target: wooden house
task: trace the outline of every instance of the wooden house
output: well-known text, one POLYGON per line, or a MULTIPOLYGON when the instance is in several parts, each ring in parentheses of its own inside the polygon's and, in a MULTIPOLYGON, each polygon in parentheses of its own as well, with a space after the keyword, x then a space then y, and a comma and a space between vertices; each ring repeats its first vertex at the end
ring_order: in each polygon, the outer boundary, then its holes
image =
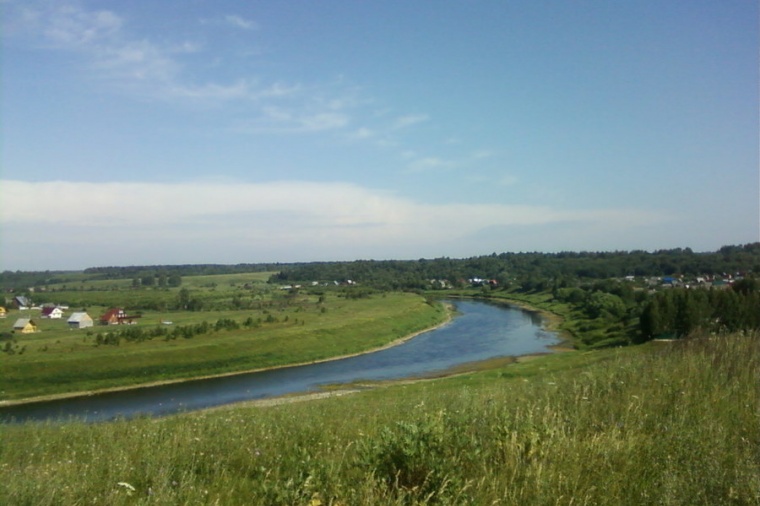
POLYGON ((0 318, 6 318, 7 316, 7 311, 5 307, 0 306, 0 318))
POLYGON ((100 317, 100 323, 103 325, 109 325, 130 324, 135 323, 134 320, 140 318, 142 315, 128 315, 122 308, 112 308, 100 317))
POLYGON ((31 302, 27 297, 23 296, 15 296, 13 300, 14 303, 18 309, 27 309, 31 306, 31 302))
POLYGON ((30 319, 26 318, 19 318, 14 325, 13 328, 14 331, 24 334, 37 332, 38 329, 36 324, 30 319))
POLYGON ((59 319, 63 317, 63 310, 59 307, 55 307, 47 306, 42 308, 41 313, 41 317, 44 318, 55 319, 59 319))
POLYGON ((68 318, 67 323, 70 329, 78 329, 90 327, 94 325, 93 319, 85 312, 75 312, 68 318))

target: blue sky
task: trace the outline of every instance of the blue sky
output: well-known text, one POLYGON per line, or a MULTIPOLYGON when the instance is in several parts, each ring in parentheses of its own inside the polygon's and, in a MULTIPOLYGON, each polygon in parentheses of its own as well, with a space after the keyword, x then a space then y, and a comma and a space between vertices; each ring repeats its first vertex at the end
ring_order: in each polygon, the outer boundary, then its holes
POLYGON ((78 269, 90 266, 464 257, 508 251, 621 250, 687 247, 699 252, 759 240, 758 115, 758 8, 756 0, 708 1, 365 1, 99 0, 0 0, 3 22, 0 178, 0 270, 78 269))

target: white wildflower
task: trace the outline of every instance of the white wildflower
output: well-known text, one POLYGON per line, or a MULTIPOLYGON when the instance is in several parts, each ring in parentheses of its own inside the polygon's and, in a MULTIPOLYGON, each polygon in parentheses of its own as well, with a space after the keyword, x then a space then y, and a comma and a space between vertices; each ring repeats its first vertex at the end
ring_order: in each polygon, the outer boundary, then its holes
POLYGON ((136 490, 135 487, 130 484, 126 482, 119 482, 118 481, 117 486, 124 488, 126 491, 127 495, 131 496, 136 490))

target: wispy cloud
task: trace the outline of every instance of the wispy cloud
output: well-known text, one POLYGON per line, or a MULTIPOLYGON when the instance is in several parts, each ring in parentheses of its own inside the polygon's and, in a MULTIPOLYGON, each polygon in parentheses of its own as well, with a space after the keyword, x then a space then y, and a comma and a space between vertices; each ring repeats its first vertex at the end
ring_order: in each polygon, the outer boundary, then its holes
POLYGON ((277 134, 311 133, 342 129, 350 124, 350 116, 346 113, 339 111, 333 111, 315 110, 307 105, 296 107, 274 106, 264 106, 260 114, 253 116, 235 129, 242 133, 277 134))
POLYGON ((484 150, 480 150, 473 152, 470 157, 474 160, 481 160, 488 159, 494 157, 496 153, 495 152, 491 150, 487 150, 483 149, 484 150))
POLYGON ((457 162, 434 156, 428 156, 424 157, 419 157, 414 159, 408 163, 407 168, 413 172, 420 172, 436 170, 451 169, 457 166, 457 162))
POLYGON ((40 22, 42 32, 49 42, 66 47, 88 47, 99 44, 114 37, 121 31, 123 24, 122 18, 110 11, 105 10, 99 11, 87 11, 77 6, 63 4, 46 13, 35 14, 31 11, 27 11, 28 19, 33 19, 40 22))
POLYGON ((20 36, 27 36, 43 49, 74 52, 81 54, 100 78, 121 82, 129 81, 133 84, 138 82, 149 83, 155 87, 156 83, 170 83, 177 78, 182 67, 175 55, 195 51, 198 47, 190 43, 168 46, 162 46, 148 39, 132 36, 128 32, 125 19, 111 10, 89 10, 74 2, 51 3, 41 2, 31 2, 20 7, 14 4, 7 15, 7 22, 14 26, 13 34, 20 36))
POLYGON ((520 181, 519 180, 516 176, 507 174, 502 176, 498 179, 498 184, 501 186, 511 186, 516 184, 520 181))
POLYGON ((174 184, 138 183, 29 182, 6 180, 0 182, 0 223, 8 233, 4 242, 5 265, 16 265, 33 249, 28 246, 44 237, 47 251, 54 250, 60 255, 69 255, 68 264, 79 260, 79 266, 144 262, 211 261, 251 261, 251 251, 266 251, 272 261, 312 260, 319 258, 339 259, 388 256, 402 252, 444 252, 453 245, 479 234, 505 227, 553 227, 564 224, 576 228, 624 231, 664 219, 655 212, 623 209, 572 210, 541 206, 507 205, 425 204, 349 183, 324 183, 289 181, 256 184, 248 183, 203 181, 174 184), (192 251, 195 257, 186 260, 183 251, 192 251), (115 245, 124 246, 124 252, 113 251, 115 245))
POLYGON ((428 115, 422 114, 415 114, 411 115, 407 115, 397 118, 394 123, 392 128, 399 129, 404 128, 421 123, 428 121, 429 119, 428 115))
POLYGON ((363 140, 367 139, 371 139, 377 137, 377 133, 371 129, 364 127, 360 127, 349 134, 350 138, 363 140))
POLYGON ((173 56, 170 52, 151 43, 144 41, 127 41, 116 44, 110 44, 92 48, 93 56, 93 67, 99 72, 100 76, 115 82, 148 85, 155 87, 157 85, 164 89, 171 89, 171 85, 175 82, 182 66, 173 56))
MULTIPOLYGON (((127 20, 110 10, 88 10, 73 2, 60 4, 38 2, 13 10, 15 33, 27 35, 39 49, 74 52, 82 56, 94 76, 107 83, 114 89, 140 97, 186 104, 235 102, 242 107, 235 114, 251 117, 249 132, 317 132, 341 128, 349 125, 350 111, 361 105, 355 89, 340 82, 314 83, 306 85, 275 80, 268 82, 260 76, 243 75, 224 82, 198 78, 200 57, 206 50, 203 45, 192 41, 160 42, 133 34, 127 20)), ((237 15, 227 15, 220 22, 246 30, 256 29, 255 22, 237 15)))
POLYGON ((244 18, 238 15, 226 15, 224 19, 227 24, 232 26, 238 28, 246 30, 253 30, 258 28, 258 24, 253 21, 244 18))

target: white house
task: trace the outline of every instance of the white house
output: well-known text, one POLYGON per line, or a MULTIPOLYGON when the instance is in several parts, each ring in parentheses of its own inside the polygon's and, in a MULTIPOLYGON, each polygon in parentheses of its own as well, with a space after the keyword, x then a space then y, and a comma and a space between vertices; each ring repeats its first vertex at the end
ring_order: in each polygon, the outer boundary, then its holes
POLYGON ((63 310, 59 307, 43 307, 41 313, 41 317, 43 318, 58 319, 62 318, 63 314, 63 310))

